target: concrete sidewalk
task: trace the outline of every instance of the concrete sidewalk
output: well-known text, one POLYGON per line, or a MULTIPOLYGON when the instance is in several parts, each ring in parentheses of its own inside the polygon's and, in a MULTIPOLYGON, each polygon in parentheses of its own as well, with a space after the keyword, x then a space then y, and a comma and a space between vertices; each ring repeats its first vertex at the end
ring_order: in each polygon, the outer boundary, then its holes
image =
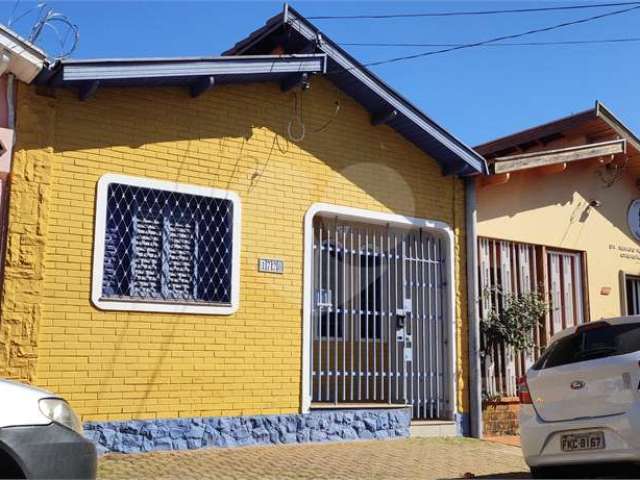
POLYGON ((413 479, 437 479, 485 476, 492 478, 522 478, 528 476, 528 470, 524 462, 519 448, 495 443, 463 438, 411 439, 341 443, 290 445, 220 449, 205 449, 175 452, 159 452, 133 455, 109 454, 101 458, 99 468, 99 479, 104 480, 130 478, 145 479, 160 478, 237 479, 413 479))

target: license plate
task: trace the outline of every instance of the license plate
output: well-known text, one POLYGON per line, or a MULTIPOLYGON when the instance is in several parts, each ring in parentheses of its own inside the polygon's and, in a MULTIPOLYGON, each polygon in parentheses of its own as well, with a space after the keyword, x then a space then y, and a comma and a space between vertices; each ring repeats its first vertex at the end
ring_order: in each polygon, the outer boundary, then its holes
POLYGON ((590 450, 604 449, 605 447, 604 433, 600 431, 591 432, 575 434, 561 435, 561 450, 567 452, 590 450))

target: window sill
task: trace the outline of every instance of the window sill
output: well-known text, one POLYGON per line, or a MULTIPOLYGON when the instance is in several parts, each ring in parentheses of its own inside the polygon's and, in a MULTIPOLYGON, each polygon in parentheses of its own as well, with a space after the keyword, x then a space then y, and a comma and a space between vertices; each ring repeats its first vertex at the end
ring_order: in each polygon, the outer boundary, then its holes
POLYGON ((190 314, 217 315, 231 315, 239 309, 237 304, 226 305, 216 304, 208 304, 193 302, 184 302, 180 303, 157 300, 143 300, 104 298, 100 297, 98 298, 93 298, 92 302, 97 309, 108 311, 125 311, 144 312, 167 313, 190 314))

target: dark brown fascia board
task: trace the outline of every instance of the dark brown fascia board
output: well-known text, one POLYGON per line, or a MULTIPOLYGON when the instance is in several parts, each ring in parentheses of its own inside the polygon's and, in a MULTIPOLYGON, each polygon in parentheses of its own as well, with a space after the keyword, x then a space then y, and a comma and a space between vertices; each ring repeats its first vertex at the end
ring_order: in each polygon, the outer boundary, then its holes
POLYGON ((621 121, 602 103, 596 100, 595 113, 596 111, 596 116, 604 121, 623 138, 627 140, 630 145, 640 154, 640 139, 621 121))

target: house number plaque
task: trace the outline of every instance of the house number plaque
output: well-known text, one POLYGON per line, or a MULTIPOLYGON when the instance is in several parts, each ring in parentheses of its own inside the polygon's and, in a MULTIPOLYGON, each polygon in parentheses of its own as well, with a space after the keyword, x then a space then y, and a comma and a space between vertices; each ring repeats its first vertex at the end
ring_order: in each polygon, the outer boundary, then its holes
POLYGON ((258 263, 258 271, 263 273, 284 274, 284 261, 277 259, 259 258, 258 263))

